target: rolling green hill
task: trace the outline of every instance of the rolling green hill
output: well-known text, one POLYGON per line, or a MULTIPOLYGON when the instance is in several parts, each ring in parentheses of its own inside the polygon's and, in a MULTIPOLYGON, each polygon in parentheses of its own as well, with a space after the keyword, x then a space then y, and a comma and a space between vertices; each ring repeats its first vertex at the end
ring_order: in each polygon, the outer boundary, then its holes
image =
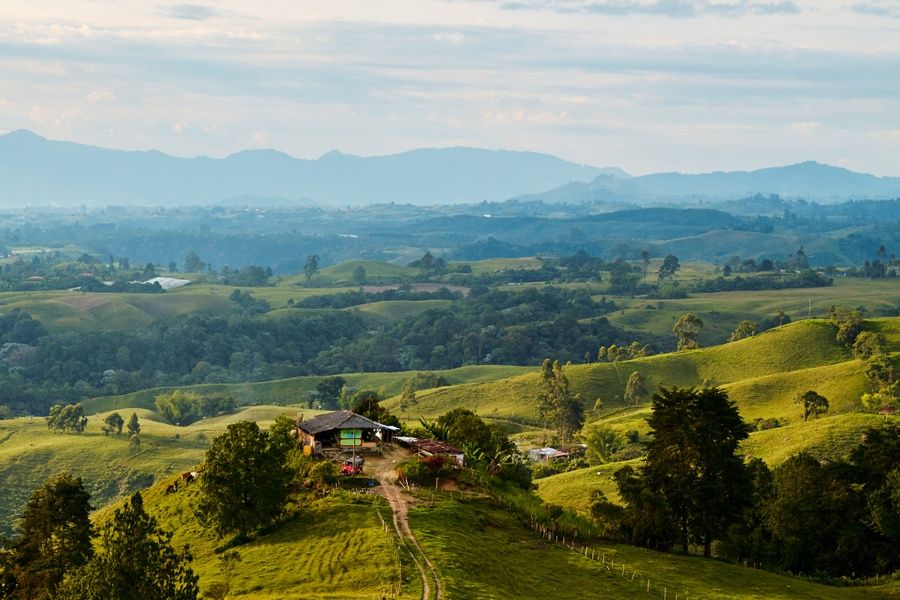
MULTIPOLYGON (((32 491, 48 478, 62 471, 69 471, 82 476, 96 506, 100 506, 114 499, 196 466, 201 461, 211 439, 224 431, 230 423, 242 420, 256 420, 265 428, 280 414, 287 412, 293 415, 299 409, 281 406, 253 406, 237 410, 232 414, 203 420, 182 428, 163 422, 156 413, 140 408, 122 410, 121 414, 127 420, 132 411, 139 415, 141 426, 141 445, 139 453, 131 453, 127 436, 106 436, 101 433, 102 421, 108 413, 100 413, 90 417, 85 433, 80 434, 58 433, 48 430, 43 418, 23 418, 0 421, 0 477, 4 492, 0 496, 0 531, 8 530, 32 491)), ((303 415, 312 416, 322 411, 303 410, 303 415)))
MULTIPOLYGON (((589 408, 599 396, 607 409, 624 407, 623 394, 628 377, 634 370, 642 374, 648 390, 653 390, 662 385, 692 386, 706 384, 722 385, 771 376, 771 380, 735 388, 735 399, 741 404, 740 392, 747 391, 748 407, 764 383, 768 394, 774 391, 781 393, 779 403, 796 388, 797 380, 783 374, 831 365, 835 366, 830 378, 856 377, 859 363, 837 366, 851 360, 850 352, 835 342, 835 327, 826 321, 810 320, 790 324, 741 341, 708 348, 660 355, 620 362, 568 366, 565 371, 573 390, 584 397, 589 408)), ((469 408, 486 417, 513 419, 536 422, 537 414, 538 375, 537 371, 503 380, 423 391, 419 394, 418 401, 405 417, 413 420, 421 416, 432 418, 457 406, 469 408)), ((394 398, 385 404, 395 410, 400 399, 394 398)), ((801 377, 816 381, 815 373, 801 373, 801 377)), ((876 322, 876 326, 889 331, 895 326, 876 322)), ((857 380, 854 389, 861 385, 857 380)))
MULTIPOLYGON (((304 404, 308 397, 308 392, 313 391, 326 376, 302 376, 293 378, 251 383, 223 384, 205 384, 189 386, 155 388, 118 396, 106 396, 87 399, 81 403, 86 414, 91 414, 134 407, 153 410, 155 398, 158 394, 178 389, 193 391, 202 394, 218 393, 222 392, 231 394, 239 405, 269 404, 278 405, 304 404)), ((438 375, 442 376, 452 385, 494 380, 532 371, 530 367, 499 365, 471 365, 451 370, 433 371, 438 375)), ((415 375, 415 371, 372 373, 346 373, 341 375, 351 387, 375 390, 384 397, 399 394, 405 381, 415 375)))

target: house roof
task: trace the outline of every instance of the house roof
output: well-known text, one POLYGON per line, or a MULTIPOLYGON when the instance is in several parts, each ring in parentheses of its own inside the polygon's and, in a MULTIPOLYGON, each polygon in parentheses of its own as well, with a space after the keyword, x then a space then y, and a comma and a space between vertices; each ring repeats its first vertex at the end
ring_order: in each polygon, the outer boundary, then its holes
POLYGON ((307 433, 314 435, 326 431, 338 429, 384 429, 387 427, 363 416, 347 411, 338 411, 320 415, 308 420, 299 423, 298 427, 307 433))

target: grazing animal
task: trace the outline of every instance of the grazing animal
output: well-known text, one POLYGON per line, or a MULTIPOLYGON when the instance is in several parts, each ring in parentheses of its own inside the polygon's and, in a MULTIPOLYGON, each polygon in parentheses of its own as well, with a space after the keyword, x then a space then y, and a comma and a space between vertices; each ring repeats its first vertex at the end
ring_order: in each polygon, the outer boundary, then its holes
POLYGON ((199 477, 200 473, 197 471, 188 471, 190 472, 185 472, 181 474, 181 479, 185 484, 189 484, 195 481, 199 477))
POLYGON ((178 489, 178 483, 177 479, 174 483, 167 486, 165 492, 166 495, 176 493, 178 489))

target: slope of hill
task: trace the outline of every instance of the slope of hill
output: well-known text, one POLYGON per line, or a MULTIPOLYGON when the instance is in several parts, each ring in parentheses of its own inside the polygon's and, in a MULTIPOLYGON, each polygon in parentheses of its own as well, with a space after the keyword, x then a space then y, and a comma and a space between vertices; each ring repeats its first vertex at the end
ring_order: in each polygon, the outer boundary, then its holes
MULTIPOLYGON (((308 392, 313 391, 326 376, 302 376, 292 378, 250 383, 220 384, 204 384, 189 386, 154 388, 117 396, 105 396, 87 399, 81 403, 86 414, 93 414, 136 407, 154 411, 155 397, 161 393, 179 389, 205 394, 225 392, 234 397, 238 405, 249 405, 268 404, 281 406, 306 403, 308 392)), ((436 375, 442 376, 452 385, 490 381, 532 371, 530 367, 499 365, 471 365, 451 370, 435 371, 436 375)), ((382 396, 399 395, 405 381, 415 375, 416 371, 376 373, 347 373, 339 375, 352 387, 377 391, 382 396)))
MULTIPOLYGON (((809 320, 790 324, 738 342, 690 351, 661 355, 621 362, 568 366, 566 372, 573 390, 580 393, 590 408, 596 398, 601 398, 606 409, 623 407, 624 388, 630 374, 637 370, 643 377, 649 391, 661 385, 691 386, 705 383, 719 385, 755 378, 845 362, 851 358, 849 352, 835 342, 835 327, 826 321, 809 320)), ((504 380, 423 391, 407 418, 433 417, 458 406, 469 408, 488 418, 507 418, 536 422, 537 416, 538 374, 534 372, 504 380)), ((395 398, 385 404, 395 411, 399 400, 395 398)))
POLYGON ((236 197, 274 197, 307 204, 311 202, 335 205, 362 204, 381 202, 410 202, 421 204, 476 202, 487 199, 500 200, 538 189, 545 189, 574 180, 590 180, 602 171, 593 167, 575 164, 545 154, 465 148, 421 149, 390 156, 362 157, 331 152, 316 160, 300 160, 273 150, 243 151, 220 160, 207 157, 178 158, 155 151, 129 152, 105 149, 68 142, 50 141, 23 129, 0 137, 0 178, 6 183, 0 201, 7 206, 44 204, 93 205, 125 204, 162 205, 208 204, 236 197))

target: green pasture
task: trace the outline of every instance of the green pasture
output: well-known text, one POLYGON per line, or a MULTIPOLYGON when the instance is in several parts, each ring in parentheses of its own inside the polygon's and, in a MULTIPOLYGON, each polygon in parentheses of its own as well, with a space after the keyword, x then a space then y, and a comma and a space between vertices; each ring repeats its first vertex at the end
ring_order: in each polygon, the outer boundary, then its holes
MULTIPOLYGON (((100 506, 116 498, 194 467, 200 463, 211 439, 223 432, 231 422, 254 420, 266 429, 279 414, 296 414, 297 408, 281 406, 253 406, 240 409, 232 414, 202 420, 185 427, 177 427, 164 422, 155 412, 142 408, 121 409, 120 413, 127 421, 133 411, 138 415, 141 426, 141 448, 136 454, 131 454, 127 434, 107 436, 100 431, 108 411, 90 416, 84 434, 61 433, 48 430, 44 418, 21 418, 0 421, 0 479, 3 483, 4 494, 0 494, 0 531, 10 528, 33 490, 50 477, 62 471, 68 471, 84 478, 86 488, 92 493, 94 506, 100 506)), ((312 416, 322 411, 302 410, 305 415, 312 416)))
MULTIPOLYGON (((391 538, 386 536, 376 512, 377 506, 387 518, 391 511, 373 498, 355 498, 343 494, 319 500, 305 500, 302 506, 291 505, 288 515, 270 532, 234 549, 241 555, 232 576, 230 597, 248 600, 279 600, 285 598, 301 598, 313 600, 333 600, 352 598, 378 600, 397 583, 399 575, 397 558, 391 538)), ((199 523, 194 513, 198 499, 198 488, 194 486, 180 487, 177 493, 166 495, 164 481, 143 492, 145 509, 158 520, 162 528, 173 532, 172 544, 176 549, 188 544, 193 557, 192 568, 198 576, 201 591, 225 579, 216 549, 224 543, 199 523)), ((110 517, 113 505, 95 515, 95 520, 101 522, 110 517)))
MULTIPOLYGON (((88 399, 81 403, 86 414, 138 407, 154 411, 156 395, 178 389, 192 391, 200 394, 227 393, 234 397, 238 405, 270 404, 275 405, 305 404, 309 394, 326 376, 302 376, 291 378, 261 382, 226 384, 207 384, 154 388, 117 396, 105 396, 88 399)), ((438 375, 445 377, 451 386, 499 379, 533 371, 530 367, 502 365, 471 365, 455 369, 434 371, 438 375)), ((374 390, 384 397, 400 394, 405 381, 415 375, 417 371, 402 372, 346 373, 341 375, 350 387, 374 390)))
MULTIPOLYGON (((624 388, 631 373, 637 371, 643 376, 647 390, 651 392, 662 386, 721 385, 745 380, 846 362, 851 358, 849 351, 836 343, 834 326, 824 320, 809 320, 780 327, 741 341, 708 348, 660 355, 619 362, 570 365, 565 370, 573 391, 581 394, 589 409, 599 397, 607 409, 624 407, 624 388)), ((458 406, 474 410, 484 417, 515 419, 536 422, 539 375, 536 369, 529 373, 501 380, 422 391, 404 418, 415 419, 421 416, 432 418, 458 406)), ((782 397, 793 392, 796 382, 788 378, 780 381, 784 390, 782 397)), ((399 397, 387 401, 386 406, 395 411, 399 406, 399 397)), ((856 372, 851 367, 846 373, 856 372)))
POLYGON ((410 511, 410 523, 423 549, 436 564, 448 598, 456 600, 538 600, 573 597, 589 599, 622 598, 700 598, 716 600, 756 600, 786 598, 828 600, 896 597, 897 586, 863 587, 830 587, 803 580, 698 557, 656 552, 632 546, 607 543, 594 544, 595 557, 603 556, 603 562, 584 557, 577 546, 575 551, 550 543, 532 533, 518 517, 488 500, 457 501, 439 496, 433 506, 427 501, 410 511), (648 578, 651 586, 650 594, 646 588, 648 578))
POLYGON ((389 322, 394 322, 414 318, 430 310, 447 309, 452 305, 452 300, 422 300, 418 301, 396 300, 381 301, 364 304, 352 307, 345 310, 355 310, 365 314, 372 315, 389 322))
POLYGON ((724 342, 740 321, 746 319, 757 321, 774 317, 781 310, 794 321, 809 318, 826 318, 830 306, 863 307, 869 312, 885 309, 896 309, 900 300, 900 281, 887 279, 873 280, 837 277, 831 287, 699 294, 683 299, 654 300, 609 296, 624 309, 610 314, 608 318, 611 323, 629 330, 643 331, 652 334, 669 336, 676 320, 685 313, 692 312, 704 321, 704 330, 700 338, 702 345, 724 342))

